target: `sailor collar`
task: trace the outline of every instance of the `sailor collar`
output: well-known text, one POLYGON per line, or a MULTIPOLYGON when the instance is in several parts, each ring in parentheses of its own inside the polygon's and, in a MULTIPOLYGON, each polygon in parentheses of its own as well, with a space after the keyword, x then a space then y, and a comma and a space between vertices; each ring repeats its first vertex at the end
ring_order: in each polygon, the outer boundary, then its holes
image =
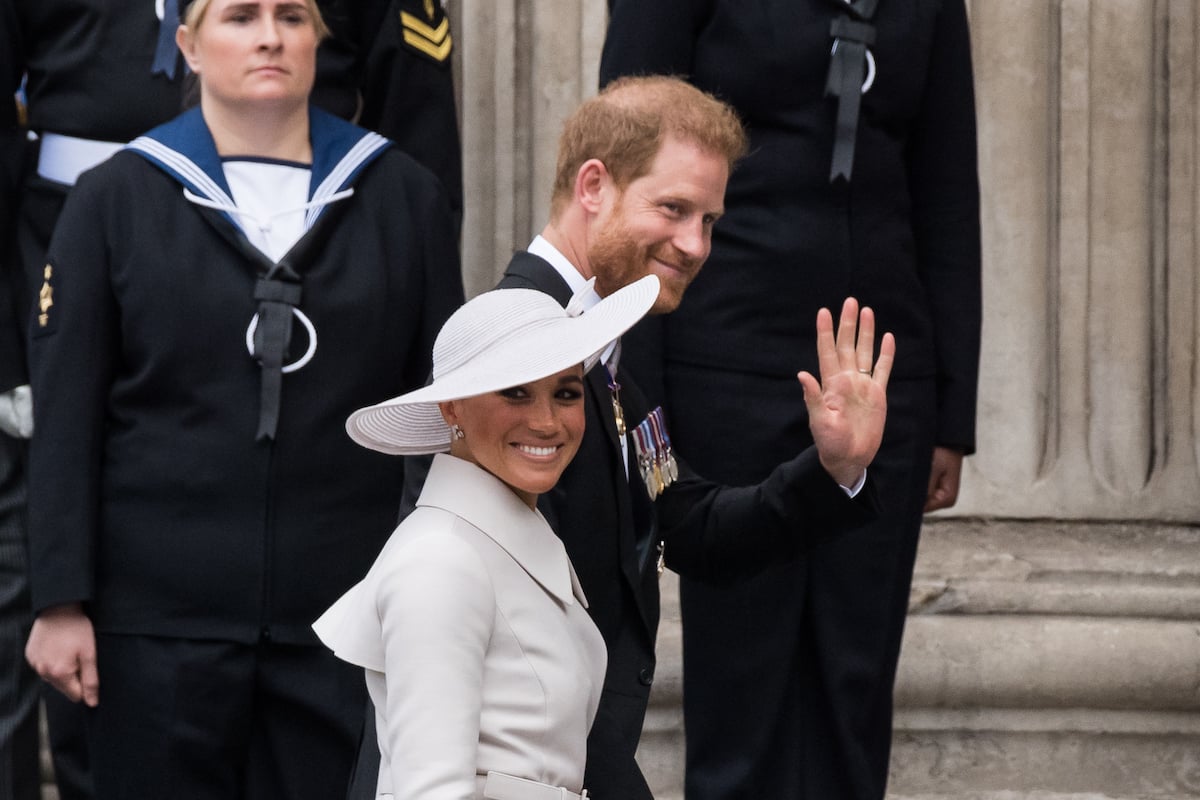
MULTIPOLYGON (((217 208, 232 224, 237 224, 227 209, 236 208, 215 144, 198 106, 135 139, 127 147, 176 180, 202 204, 217 208)), ((392 143, 384 137, 363 129, 310 105, 310 136, 313 152, 305 231, 312 227, 330 202, 352 185, 360 173, 392 143)))
MULTIPOLYGON (((309 111, 310 139, 313 151, 312 165, 301 240, 278 263, 265 259, 255 285, 254 299, 259 305, 246 330, 247 352, 261 367, 259 423, 255 441, 273 440, 277 432, 281 400, 283 374, 302 368, 313 358, 317 345, 317 333, 311 319, 300 310, 302 295, 301 277, 295 268, 293 255, 312 243, 311 231, 330 204, 348 197, 354 192, 350 187, 361 172, 391 144, 389 140, 310 106, 309 111), (298 318, 308 333, 308 348, 300 358, 287 364, 293 317, 298 318)), ((128 148, 181 184, 186 201, 218 212, 231 226, 247 249, 258 253, 240 234, 241 226, 233 215, 240 213, 224 174, 219 154, 199 108, 195 108, 127 144, 128 148)))

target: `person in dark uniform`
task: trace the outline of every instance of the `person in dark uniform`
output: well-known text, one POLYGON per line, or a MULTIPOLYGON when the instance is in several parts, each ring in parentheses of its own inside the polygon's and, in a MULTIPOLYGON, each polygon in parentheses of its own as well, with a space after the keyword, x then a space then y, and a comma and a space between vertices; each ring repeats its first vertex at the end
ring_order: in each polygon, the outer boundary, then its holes
MULTIPOLYGON (((185 105, 186 71, 174 45, 177 9, 184 1, 117 0, 100 4, 87 0, 0 0, 0 79, 7 91, 28 77, 29 128, 42 136, 26 149, 23 132, 5 115, 3 158, 7 161, 29 151, 23 179, 0 182, 0 226, 14 225, 20 253, 6 253, 0 264, 0 342, 1 396, 16 388, 22 403, 28 395, 23 342, 53 228, 75 177, 139 134, 175 116, 185 105)), ((456 226, 462 218, 461 162, 450 62, 452 38, 442 5, 424 0, 320 0, 319 5, 331 31, 318 52, 314 102, 327 110, 381 132, 442 179, 456 226)), ((0 653, 0 696, 15 693, 12 705, 22 719, 32 719, 36 682, 19 654, 31 619, 24 575, 24 474, 11 452, 21 444, 5 440, 0 460, 10 464, 3 490, 7 531, 21 544, 0 551, 0 567, 8 582, 0 590, 5 617, 24 627, 21 643, 0 653)), ((81 712, 56 692, 45 692, 56 778, 62 800, 91 798, 81 712)), ((10 735, 0 721, 0 753, 6 752, 11 736, 34 742, 31 724, 16 725, 10 735)), ((37 762, 13 761, 36 778, 37 762)))
MULTIPOLYGON (((878 364, 873 364, 873 314, 863 308, 857 348, 858 305, 850 299, 843 307, 836 345, 830 313, 815 314, 821 334, 820 384, 808 372, 800 377, 817 444, 787 457, 758 485, 732 489, 699 477, 674 450, 666 417, 644 397, 628 365, 631 347, 618 344, 585 379, 587 424, 580 450, 554 489, 540 496, 539 506, 566 546, 609 652, 608 669, 597 715, 588 738, 585 785, 593 797, 645 800, 652 796, 635 758, 655 668, 654 644, 659 618, 659 576, 664 567, 712 581, 731 582, 804 549, 815 539, 872 520, 877 509, 867 471, 886 416, 884 392, 895 348, 891 335, 882 336, 878 364)), ((707 258, 713 222, 722 214, 726 178, 746 144, 741 125, 728 107, 677 79, 624 81, 583 104, 567 121, 561 136, 550 222, 528 249, 515 255, 498 287, 539 289, 564 304, 591 276, 596 278, 593 302, 649 273, 659 276, 662 286, 653 314, 672 310, 707 258)))
POLYGON ((355 408, 424 383, 434 334, 463 297, 453 220, 438 179, 386 139, 311 106, 318 40, 326 32, 316 3, 289 0, 195 0, 176 38, 200 84, 200 106, 141 136, 78 179, 56 227, 43 271, 31 328, 30 361, 37 433, 30 448, 29 533, 34 624, 25 653, 36 671, 70 699, 85 703, 96 793, 102 798, 331 798, 345 791, 366 698, 361 674, 322 649, 309 626, 319 613, 364 573, 393 526, 404 466, 353 446, 340 423, 355 408))
MULTIPOLYGON (((37 680, 26 666, 22 654, 30 623, 25 532, 25 441, 31 433, 31 414, 18 302, 22 287, 13 239, 16 191, 25 134, 19 122, 17 98, 10 94, 0 99, 0 797, 12 800, 38 800, 40 793, 37 718, 37 680)), ((0 6, 0 78, 7 87, 20 79, 10 7, 0 6)))
POLYGON ((874 308, 881 328, 895 332, 902 352, 890 388, 884 444, 872 466, 884 509, 877 523, 818 545, 802 557, 738 587, 716 588, 688 579, 681 581, 688 800, 768 797, 777 800, 877 800, 885 796, 891 738, 893 689, 922 514, 954 504, 963 456, 973 452, 981 312, 979 208, 972 70, 964 0, 760 0, 613 0, 599 82, 634 74, 675 74, 731 103, 747 124, 751 150, 728 184, 727 213, 714 230, 711 261, 676 313, 633 332, 635 367, 670 411, 675 442, 701 472, 737 485, 759 481, 782 456, 810 443, 806 414, 791 376, 797 364, 812 369, 811 313, 849 293, 874 308))
MULTIPOLYGON (((28 284, 36 292, 46 246, 66 193, 74 178, 138 135, 178 114, 185 106, 186 70, 173 44, 177 17, 169 12, 178 0, 160 0, 158 17, 152 0, 122 0, 101 4, 86 0, 5 0, 2 35, 20 56, 11 79, 14 90, 23 71, 28 74, 28 125, 41 139, 20 192, 21 237, 28 284)), ((457 222, 462 210, 461 160, 450 61, 452 39, 444 9, 432 0, 322 0, 318 4, 331 32, 320 49, 312 101, 324 109, 391 138, 400 148, 433 171, 443 183, 457 222)))

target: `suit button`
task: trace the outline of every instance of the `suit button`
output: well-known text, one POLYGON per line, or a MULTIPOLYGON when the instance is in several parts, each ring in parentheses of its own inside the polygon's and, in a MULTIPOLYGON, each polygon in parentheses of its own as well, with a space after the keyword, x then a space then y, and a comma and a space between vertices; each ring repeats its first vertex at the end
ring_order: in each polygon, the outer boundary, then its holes
POLYGON ((652 670, 648 668, 645 668, 640 671, 638 678, 640 683, 645 686, 651 686, 654 679, 654 675, 652 670))

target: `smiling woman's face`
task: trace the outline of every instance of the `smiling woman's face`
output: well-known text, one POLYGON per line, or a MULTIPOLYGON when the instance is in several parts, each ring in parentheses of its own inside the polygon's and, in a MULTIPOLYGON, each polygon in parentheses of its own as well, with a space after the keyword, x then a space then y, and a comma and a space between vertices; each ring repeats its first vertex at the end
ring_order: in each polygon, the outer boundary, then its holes
POLYGON ((320 37, 317 20, 306 0, 211 0, 191 28, 181 27, 176 40, 190 67, 200 78, 202 96, 206 102, 219 104, 231 109, 245 110, 261 103, 290 105, 306 104, 315 79, 316 52, 320 37))
POLYGON ((525 502, 532 507, 540 494, 552 488, 578 450, 585 427, 583 371, 581 366, 575 366, 544 379, 492 393, 441 404, 443 416, 449 424, 459 426, 465 437, 451 439, 451 454, 477 464, 504 482, 525 502))

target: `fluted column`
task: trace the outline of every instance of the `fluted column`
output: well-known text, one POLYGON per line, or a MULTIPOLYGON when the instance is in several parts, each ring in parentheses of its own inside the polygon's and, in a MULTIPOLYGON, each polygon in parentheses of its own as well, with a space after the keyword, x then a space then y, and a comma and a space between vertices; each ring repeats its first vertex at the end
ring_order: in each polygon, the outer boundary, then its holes
POLYGON ((449 6, 456 35, 466 203, 462 243, 465 282, 469 296, 491 287, 501 274, 514 249, 523 248, 546 222, 558 134, 563 119, 578 103, 595 92, 599 58, 606 22, 606 0, 452 0, 449 6))
POLYGON ((1200 474, 1197 469, 1195 226, 1197 220, 1196 139, 1196 9, 1194 3, 1159 0, 1026 0, 998 3, 976 0, 970 4, 977 72, 985 265, 985 306, 978 456, 969 460, 962 499, 954 514, 1036 518, 1200 520, 1200 474))
POLYGON ((984 245, 984 329, 979 410, 979 453, 968 461, 959 506, 928 523, 923 534, 899 675, 891 789, 898 797, 937 798, 1035 796, 1180 798, 1200 795, 1200 638, 1200 476, 1198 461, 1196 224, 1197 220, 1197 8, 1191 0, 971 0, 970 6, 977 80, 984 245))

